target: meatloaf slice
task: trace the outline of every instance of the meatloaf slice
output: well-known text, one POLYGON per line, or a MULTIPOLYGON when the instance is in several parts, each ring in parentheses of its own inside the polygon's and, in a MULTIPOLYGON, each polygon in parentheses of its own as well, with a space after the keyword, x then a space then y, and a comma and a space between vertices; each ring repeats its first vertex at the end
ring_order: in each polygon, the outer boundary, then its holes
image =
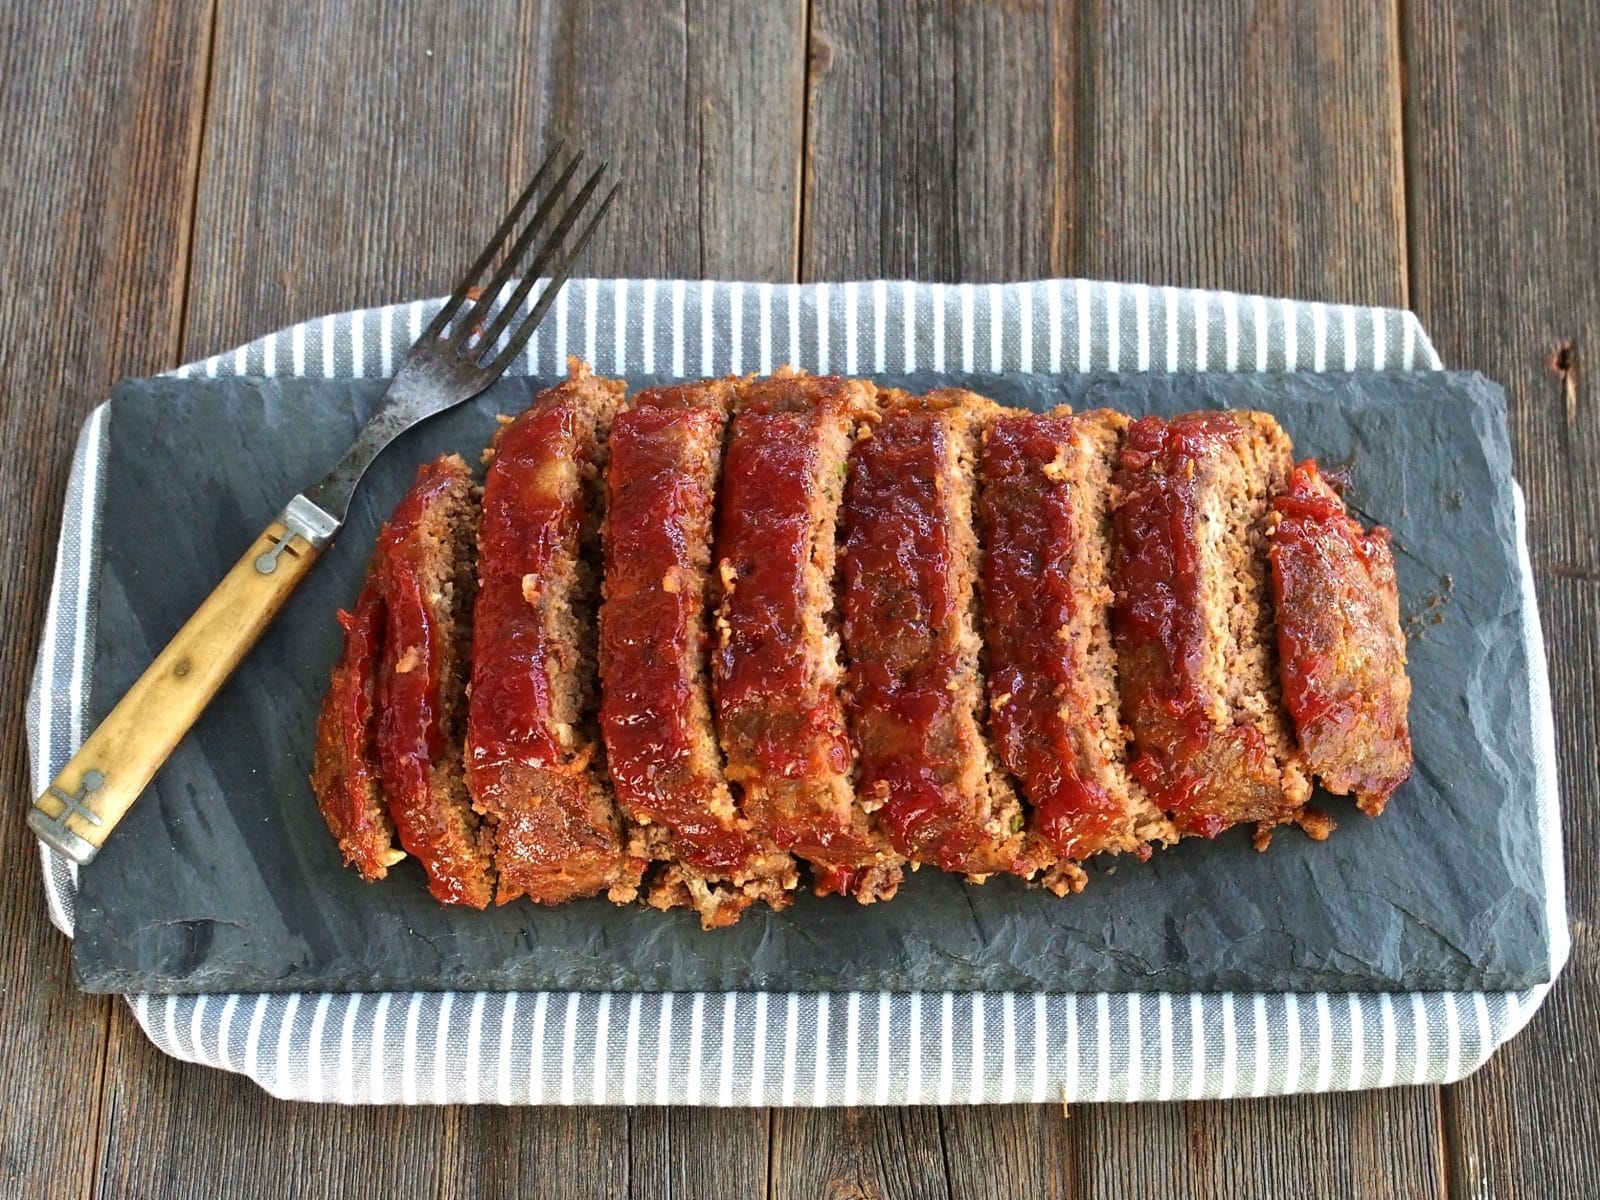
POLYGON ((473 586, 473 541, 479 515, 471 472, 459 456, 450 455, 420 467, 414 484, 380 532, 376 554, 385 616, 382 669, 378 678, 376 748, 383 791, 402 846, 425 867, 431 893, 441 901, 483 908, 491 898, 494 882, 488 833, 473 810, 462 773, 461 737, 473 586))
POLYGON ((635 898, 644 864, 628 852, 626 835, 604 774, 597 720, 596 610, 599 580, 595 571, 603 498, 600 482, 607 430, 623 398, 624 384, 597 378, 574 359, 569 380, 541 393, 527 411, 500 428, 491 445, 484 490, 466 760, 473 802, 493 823, 501 904, 521 896, 551 904, 604 892, 619 903, 635 898))
POLYGON ((337 613, 346 637, 342 654, 332 673, 329 689, 320 716, 311 782, 318 806, 344 857, 368 882, 386 877, 387 870, 406 856, 394 846, 395 830, 381 791, 375 743, 378 713, 376 698, 386 619, 379 560, 375 556, 353 610, 337 613))
POLYGON ((917 398, 886 392, 880 418, 869 423, 851 453, 845 496, 841 554, 843 629, 850 665, 850 726, 859 755, 858 791, 896 850, 913 863, 934 865, 979 881, 997 872, 1027 873, 1021 802, 983 734, 985 699, 977 621, 977 590, 981 551, 974 525, 975 462, 980 429, 999 408, 969 391, 945 390, 917 398))
POLYGON ((1078 863, 1096 853, 1147 852, 1149 842, 1174 840, 1173 828, 1127 771, 1129 735, 1120 715, 1116 655, 1111 632, 1111 479, 1127 418, 1108 409, 1074 416, 1064 408, 1048 413, 1004 413, 986 430, 981 457, 982 509, 985 529, 984 620, 991 711, 990 724, 1002 762, 1019 781, 1030 806, 1028 829, 1047 863, 1043 883, 1058 894, 1081 889, 1086 878, 1078 863))
POLYGON ((1269 414, 1205 412, 1134 421, 1125 436, 1114 484, 1118 495, 1113 509, 1115 630, 1124 716, 1136 742, 1133 774, 1183 835, 1213 836, 1237 822, 1257 822, 1261 837, 1273 825, 1301 817, 1311 784, 1281 708, 1266 561, 1266 517, 1272 496, 1283 488, 1291 462, 1289 440, 1269 414))
POLYGON ((726 757, 726 774, 755 833, 811 863, 816 891, 852 895, 863 902, 891 897, 901 878, 900 856, 874 826, 867 804, 858 802, 852 782, 853 752, 846 729, 834 588, 837 520, 853 429, 875 406, 875 389, 865 382, 785 373, 739 384, 724 465, 715 550, 718 592, 712 661, 717 727, 726 757))
POLYGON ((1307 460, 1295 468, 1284 491, 1275 498, 1268 528, 1283 696, 1308 764, 1330 792, 1355 795, 1362 810, 1375 817, 1411 771, 1412 757, 1407 718, 1411 684, 1406 674, 1406 641, 1400 624, 1398 589, 1388 531, 1380 527, 1367 531, 1349 517, 1344 502, 1324 478, 1314 460, 1307 460))
POLYGON ((781 909, 791 902, 798 874, 792 857, 754 834, 737 809, 726 780, 712 716, 705 633, 714 505, 732 382, 718 381, 643 391, 612 423, 606 483, 604 601, 600 616, 601 721, 609 770, 619 804, 634 826, 635 855, 660 864, 647 898, 655 908, 692 907, 706 929, 731 925, 757 899, 781 909))

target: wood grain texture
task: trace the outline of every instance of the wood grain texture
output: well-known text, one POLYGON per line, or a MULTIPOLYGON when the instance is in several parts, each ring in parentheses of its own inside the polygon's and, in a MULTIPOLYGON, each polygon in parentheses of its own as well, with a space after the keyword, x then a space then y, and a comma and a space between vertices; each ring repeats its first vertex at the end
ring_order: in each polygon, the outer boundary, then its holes
POLYGON ((1350 0, 1308 7, 1285 0, 1226 0, 1178 20, 1163 5, 1044 0, 949 6, 853 0, 817 0, 813 11, 803 278, 889 277, 973 280, 1073 275, 1389 304, 1404 302, 1403 207, 1398 99, 1398 52, 1391 9, 1376 0, 1350 0))
MULTIPOLYGON (((72 437, 116 375, 148 373, 316 313, 446 290, 550 137, 562 132, 625 168, 629 185, 585 267, 592 272, 788 279, 899 276, 954 280, 1077 274, 1391 304, 1413 300, 1448 364, 1481 368, 1507 384, 1552 666, 1564 800, 1574 960, 1526 1034, 1445 1099, 1441 1140, 1435 1090, 1206 1105, 842 1112, 355 1110, 276 1104, 243 1078, 163 1059, 114 1005, 71 993, 66 944, 47 926, 19 804, 0 823, 0 851, 22 866, 0 880, 1 1041, 13 1058, 0 1092, 0 1192, 124 1196, 416 1194, 975 1196, 1443 1195, 1596 1195, 1597 1076, 1590 1045, 1600 1012, 1596 848, 1581 835, 1600 786, 1600 427, 1587 366, 1597 351, 1597 14, 1583 0, 1223 1, 1179 20, 1163 4, 1027 0, 961 5, 825 0, 800 1, 629 5, 491 0, 464 23, 455 8, 389 1, 221 5, 209 92, 210 6, 141 0, 107 14, 88 0, 64 0, 0 14, 0 104, 10 151, 0 204, 9 252, 0 323, 0 538, 13 564, 0 586, 0 682, 20 698, 32 669, 72 437)), ((0 744, 0 774, 14 797, 30 792, 19 704, 0 744)))
POLYGON ((511 126, 505 106, 519 84, 518 43, 503 31, 516 28, 519 8, 512 0, 488 0, 464 23, 449 8, 392 1, 359 4, 270 2, 220 8, 214 68, 199 182, 184 357, 196 358, 230 348, 283 325, 327 312, 449 292, 507 209, 525 152, 533 163, 543 136, 511 126))
POLYGON ((629 1200, 652 1200, 669 1196, 680 1200, 724 1200, 735 1197, 766 1197, 770 1122, 766 1109, 671 1108, 640 1108, 631 1114, 629 1125, 629 1200))
POLYGON ((1021 1196, 1034 1200, 1059 1200, 1079 1194, 1072 1179, 1071 1118, 1056 1105, 1013 1105, 1009 1106, 956 1107, 940 1109, 940 1125, 950 1200, 1012 1200, 1021 1196))
POLYGON ((1414 2, 1404 5, 1408 80, 1407 135, 1414 302, 1447 365, 1481 369, 1507 386, 1517 473, 1527 495, 1530 542, 1550 663, 1558 751, 1572 954, 1564 973, 1525 1032, 1475 1076, 1447 1091, 1444 1112, 1452 1192, 1461 1196, 1589 1197, 1600 1193, 1600 1167, 1590 1149, 1600 1138, 1600 1064, 1591 1047, 1600 1018, 1600 853, 1591 830, 1600 810, 1600 722, 1595 683, 1600 675, 1600 418, 1591 367, 1600 351, 1600 285, 1595 266, 1600 237, 1600 161, 1595 152, 1595 130, 1600 127, 1600 11, 1581 0, 1551 0, 1511 7, 1477 0, 1414 2))
POLYGON ((1380 1093, 1301 1096, 1210 1104, 1152 1104, 1073 1109, 1067 1132, 1074 1196, 1114 1198, 1151 1195, 1216 1200, 1255 1196, 1371 1197, 1398 1200, 1446 1196, 1437 1125, 1416 1115, 1434 1115, 1436 1089, 1403 1089, 1380 1093))
POLYGON ((802 0, 690 0, 670 4, 652 0, 620 9, 604 3, 557 3, 535 6, 523 25, 518 127, 567 138, 611 162, 626 178, 617 206, 585 256, 587 274, 787 281, 794 270, 804 74, 802 0))
POLYGON ((811 1200, 816 1197, 838 1200, 889 1198, 896 1200, 954 1200, 939 1125, 939 1109, 925 1107, 900 1108, 774 1110, 770 1200, 811 1200))
POLYGON ((1403 170, 1399 113, 1400 65, 1392 0, 1223 0, 1179 19, 1164 5, 1081 0, 1073 156, 1081 166, 1077 215, 1066 231, 1076 269, 1095 277, 1383 305, 1405 304, 1403 170))
POLYGON ((159 1197, 163 1200, 211 1200, 222 1195, 274 1200, 351 1196, 501 1197, 560 1196, 580 1200, 603 1200, 628 1194, 627 1112, 621 1109, 411 1108, 350 1108, 273 1102, 246 1078, 184 1063, 175 1071, 135 1028, 117 1039, 110 1070, 121 1078, 138 1078, 143 1085, 118 1096, 117 1123, 142 1129, 142 1136, 122 1141, 103 1159, 96 1194, 103 1197, 159 1197), (190 1091, 203 1091, 206 1107, 198 1112, 184 1097, 190 1091))
POLYGON ((1072 6, 1068 2, 942 5, 881 0, 815 0, 812 7, 802 279, 815 280, 886 277, 944 281, 1036 277, 1073 272, 1072 244, 1063 231, 1077 204, 1072 123, 1076 75, 1082 68, 1072 6))
POLYGON ((23 710, 49 586, 68 466, 79 424, 119 375, 155 372, 173 364, 210 21, 205 3, 146 3, 112 22, 87 4, 7 5, 0 14, 0 122, 6 132, 6 164, 0 183, 0 228, 5 229, 5 279, 0 291, 0 469, 0 540, 8 565, 0 580, 0 685, 9 699, 0 746, 0 787, 8 798, 0 823, 0 1037, 7 1059, 0 1098, 0 1195, 85 1195, 92 1176, 109 1001, 75 993, 68 942, 49 924, 39 886, 37 844, 23 822, 32 791, 23 710))

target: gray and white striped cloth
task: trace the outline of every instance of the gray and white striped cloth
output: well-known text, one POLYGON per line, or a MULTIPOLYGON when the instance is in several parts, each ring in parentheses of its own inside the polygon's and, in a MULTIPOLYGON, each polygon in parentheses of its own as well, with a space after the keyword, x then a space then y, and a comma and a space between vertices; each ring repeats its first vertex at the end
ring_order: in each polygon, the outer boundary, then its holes
MULTIPOLYGON (((1527 1022, 1549 985, 1515 993, 1355 994, 783 994, 435 993, 130 996, 138 1023, 166 1054, 247 1074, 278 1097, 337 1102, 831 1105, 1206 1098, 1312 1092, 1456 1080, 1474 1070, 1527 1022)), ((979 371, 1440 369, 1438 356, 1412 313, 1079 280, 948 286, 900 282, 789 285, 588 279, 567 286, 514 372, 559 373, 568 353, 584 356, 600 373, 660 372, 687 377, 769 370, 786 362, 821 372, 979 371)), ((87 422, 75 455, 42 647, 27 712, 35 792, 41 792, 83 737, 95 614, 96 553, 105 409, 87 422)), ((439 305, 435 300, 322 317, 179 370, 179 375, 385 376, 439 305)), ((1553 726, 1532 576, 1524 548, 1524 633, 1533 667, 1552 979, 1567 957, 1553 726)), ((41 846, 49 912, 62 931, 72 934, 76 871, 41 846)))

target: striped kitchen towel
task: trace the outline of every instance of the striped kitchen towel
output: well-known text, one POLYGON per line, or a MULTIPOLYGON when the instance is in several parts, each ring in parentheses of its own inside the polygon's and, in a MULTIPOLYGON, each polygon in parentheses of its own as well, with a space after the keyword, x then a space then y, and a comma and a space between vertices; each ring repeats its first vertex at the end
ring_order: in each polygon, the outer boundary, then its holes
MULTIPOLYGON (((1472 1071, 1525 1024, 1549 988, 1510 993, 1362 994, 1157 994, 389 993, 129 997, 140 1026, 166 1054, 247 1074, 276 1096, 333 1102, 816 1105, 1121 1100, 1253 1096, 1452 1081, 1472 1071)), ((558 374, 569 354, 581 355, 603 374, 654 372, 688 377, 770 370, 786 362, 818 372, 989 371, 1202 371, 1440 369, 1438 357, 1412 313, 1076 280, 951 286, 900 282, 788 285, 590 279, 569 283, 513 373, 558 374)), ((82 739, 90 676, 103 409, 88 420, 74 457, 55 576, 27 716, 36 793, 43 790, 82 739)), ((437 300, 327 316, 180 369, 179 375, 386 376, 438 307, 437 300)), ((1568 955, 1552 726, 1542 636, 1524 547, 1523 631, 1533 672, 1552 980, 1568 955)), ((41 846, 48 907, 57 926, 72 933, 76 869, 41 846)))

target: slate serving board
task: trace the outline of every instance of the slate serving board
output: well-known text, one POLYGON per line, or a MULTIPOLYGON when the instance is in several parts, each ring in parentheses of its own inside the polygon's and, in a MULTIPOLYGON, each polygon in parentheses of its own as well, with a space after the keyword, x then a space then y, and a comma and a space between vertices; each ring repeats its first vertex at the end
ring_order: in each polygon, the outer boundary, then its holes
MULTIPOLYGON (((1526 653, 1503 394, 1471 375, 917 376, 885 379, 918 389, 964 382, 1006 404, 1112 406, 1133 414, 1233 405, 1275 412, 1303 454, 1350 469, 1352 506, 1393 529, 1411 654, 1416 772, 1379 821, 1363 818, 1347 800, 1318 797, 1341 827, 1322 845, 1286 829, 1259 855, 1244 831, 1184 844, 1149 861, 1095 862, 1087 892, 1064 900, 1004 879, 976 888, 928 869, 910 877, 894 902, 867 907, 804 896, 784 914, 752 909, 734 930, 701 932, 694 916, 586 900, 549 911, 522 902, 481 913, 443 908, 428 897, 411 860, 371 887, 343 868, 306 785, 317 710, 341 642, 333 611, 353 600, 378 526, 422 460, 453 449, 474 460, 500 412, 519 412, 540 382, 518 379, 412 433, 374 466, 337 543, 81 879, 74 951, 79 984, 87 990, 155 992, 470 988, 876 990, 1434 990, 1523 988, 1549 978, 1526 653)), ((124 382, 110 404, 91 715, 101 717, 286 498, 334 462, 382 391, 379 381, 159 380, 124 382)))

